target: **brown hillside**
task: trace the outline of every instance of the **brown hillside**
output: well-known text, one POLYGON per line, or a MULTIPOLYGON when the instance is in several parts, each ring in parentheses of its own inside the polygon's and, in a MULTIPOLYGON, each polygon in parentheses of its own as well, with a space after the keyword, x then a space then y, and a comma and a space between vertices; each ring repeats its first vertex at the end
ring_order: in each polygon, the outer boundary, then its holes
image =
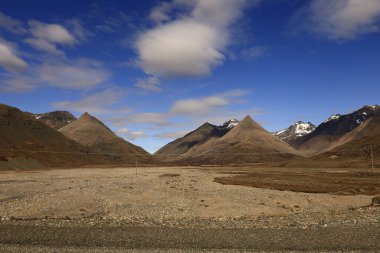
POLYGON ((168 160, 175 160, 178 156, 178 155, 186 153, 190 149, 194 147, 198 146, 208 141, 213 138, 218 138, 222 136, 227 133, 229 129, 225 128, 221 128, 217 126, 207 123, 206 123, 201 126, 200 127, 181 138, 179 138, 174 141, 169 143, 157 151, 155 154, 159 159, 168 160))
POLYGON ((60 129, 59 130, 61 133, 75 141, 98 152, 108 154, 122 155, 124 160, 133 162, 137 159, 139 162, 150 163, 154 162, 155 160, 150 154, 143 149, 126 141, 115 134, 101 121, 85 112, 79 119, 60 129))
POLYGON ((358 110, 346 115, 334 115, 337 117, 332 117, 319 125, 313 132, 298 139, 292 146, 310 156, 316 155, 333 149, 348 142, 354 138, 356 133, 360 132, 367 120, 371 119, 376 113, 380 111, 380 106, 364 106, 358 110))
POLYGON ((347 139, 344 144, 337 147, 328 152, 322 154, 317 158, 328 158, 332 159, 352 161, 352 160, 359 161, 365 161, 365 156, 363 146, 368 144, 372 145, 373 149, 373 154, 376 162, 380 162, 380 110, 374 116, 369 119, 351 133, 348 134, 342 137, 342 139, 347 139))
POLYGON ((70 164, 79 162, 76 157, 89 151, 89 149, 68 138, 41 122, 36 120, 30 115, 19 110, 19 109, 2 104, 0 104, 0 152, 1 162, 0 169, 21 168, 30 168, 43 167, 42 164, 46 166, 66 166, 70 164), (67 153, 75 153, 70 155, 67 153))
POLYGON ((278 161, 297 156, 298 152, 291 147, 286 143, 273 135, 264 129, 249 116, 246 116, 241 122, 223 137, 216 139, 212 139, 197 147, 194 147, 184 154, 180 156, 179 161, 182 163, 209 164, 239 164, 246 163, 269 162, 278 161))

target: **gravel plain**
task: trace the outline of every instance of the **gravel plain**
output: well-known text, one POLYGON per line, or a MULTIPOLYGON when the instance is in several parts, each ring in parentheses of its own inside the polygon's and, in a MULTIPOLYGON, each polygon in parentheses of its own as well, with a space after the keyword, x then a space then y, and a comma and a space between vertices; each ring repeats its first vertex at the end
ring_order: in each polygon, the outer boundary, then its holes
POLYGON ((158 250, 180 252, 187 250, 204 250, 208 252, 215 248, 228 251, 250 249, 268 251, 291 250, 367 250, 371 251, 380 250, 380 207, 370 207, 371 196, 359 195, 347 196, 272 190, 235 185, 224 185, 214 182, 214 178, 220 176, 220 168, 209 169, 188 167, 122 168, 104 169, 98 168, 0 173, 0 252, 22 252, 35 247, 33 251, 40 252, 78 252, 95 252, 98 248, 116 252, 122 248, 126 250, 158 250), (114 235, 113 240, 105 235, 114 235), (67 236, 75 234, 80 237, 67 236))

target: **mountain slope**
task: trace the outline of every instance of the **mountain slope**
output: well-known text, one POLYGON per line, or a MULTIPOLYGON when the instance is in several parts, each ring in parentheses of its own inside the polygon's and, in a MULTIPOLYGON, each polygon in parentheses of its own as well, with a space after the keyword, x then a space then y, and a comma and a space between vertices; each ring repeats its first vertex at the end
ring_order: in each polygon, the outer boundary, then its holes
POLYGON ((351 160, 365 160, 365 154, 363 148, 364 145, 372 145, 374 157, 375 161, 380 161, 380 110, 377 110, 373 115, 357 128, 351 132, 341 137, 340 141, 342 144, 337 146, 333 148, 329 151, 318 156, 319 158, 328 157, 336 159, 351 160))
POLYGON ((345 115, 334 115, 321 124, 312 132, 302 137, 293 143, 293 147, 309 155, 314 155, 328 151, 336 147, 345 143, 344 139, 340 139, 345 135, 352 131, 356 128, 364 123, 368 119, 374 116, 374 114, 380 110, 380 106, 365 106, 360 109, 352 113, 345 115))
POLYGON ((205 123, 200 127, 181 138, 179 138, 174 141, 169 143, 157 151, 155 154, 158 158, 163 159, 171 160, 171 159, 176 157, 176 155, 182 154, 188 151, 192 147, 200 145, 204 143, 212 138, 217 138, 222 136, 228 132, 230 128, 223 128, 207 123, 205 123))
POLYGON ((316 126, 310 122, 306 123, 302 122, 303 121, 298 121, 287 128, 280 131, 274 133, 275 136, 283 140, 289 144, 292 145, 299 139, 304 136, 311 133, 312 132, 316 129, 316 126))
POLYGON ((28 114, 23 112, 16 108, 2 104, 0 104, 0 155, 2 158, 2 164, 0 168, 18 168, 16 159, 22 162, 28 168, 42 167, 41 163, 47 166, 64 166, 73 163, 78 163, 77 156, 89 152, 89 149, 66 137, 28 114), (14 167, 10 165, 9 161, 13 161, 14 167), (68 153, 75 153, 69 157, 68 153), (28 166, 28 158, 29 160, 31 166, 28 166))
POLYGON ((69 124, 75 120, 77 118, 70 113, 66 111, 54 111, 52 112, 45 113, 39 114, 34 114, 30 113, 34 118, 38 120, 43 122, 49 126, 55 129, 59 129, 69 124))
POLYGON ((154 155, 160 159, 165 160, 173 160, 177 159, 178 155, 186 153, 190 149, 196 146, 198 146, 214 138, 219 138, 223 136, 227 133, 233 128, 239 124, 239 121, 235 119, 230 119, 224 123, 220 126, 213 125, 207 122, 195 130, 189 133, 183 137, 177 139, 169 143, 157 151, 154 155))
POLYGON ((179 157, 178 161, 185 163, 218 164, 234 164, 277 161, 296 156, 299 153, 282 140, 274 136, 263 128, 257 123, 253 121, 251 117, 247 116, 235 127, 225 135, 217 139, 211 139, 203 144, 190 149, 189 151, 179 157))
POLYGON ((120 155, 127 161, 137 161, 146 163, 150 163, 154 161, 151 155, 143 149, 126 141, 115 134, 103 123, 96 118, 86 113, 73 122, 58 130, 66 136, 87 147, 100 153, 120 155))

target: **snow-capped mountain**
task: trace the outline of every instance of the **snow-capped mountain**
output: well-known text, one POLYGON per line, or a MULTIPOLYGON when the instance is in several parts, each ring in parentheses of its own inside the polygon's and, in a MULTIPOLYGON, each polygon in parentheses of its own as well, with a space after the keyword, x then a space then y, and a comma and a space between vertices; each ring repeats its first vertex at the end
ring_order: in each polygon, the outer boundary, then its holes
POLYGON ((316 129, 315 125, 309 122, 306 123, 301 121, 298 121, 287 128, 280 131, 274 133, 274 135, 278 137, 286 142, 290 144, 294 143, 296 140, 312 132, 316 129))
MULTIPOLYGON (((343 115, 337 114, 332 115, 328 119, 323 122, 311 133, 299 138, 293 145, 296 149, 305 151, 310 153, 311 152, 320 153, 325 151, 334 146, 339 139, 346 134, 349 133, 365 122, 369 119, 374 117, 380 110, 380 106, 376 105, 367 105, 351 113, 343 115)), ((345 141, 341 140, 340 139, 339 145, 345 141)))
POLYGON ((220 127, 224 129, 231 129, 239 124, 240 121, 236 120, 238 119, 233 119, 233 118, 229 120, 222 124, 220 127))
POLYGON ((324 121, 321 125, 326 124, 334 124, 334 122, 343 121, 349 122, 351 130, 361 124, 374 114, 377 110, 380 110, 380 106, 376 105, 368 105, 363 107, 358 110, 346 115, 337 114, 331 115, 328 119, 324 121))

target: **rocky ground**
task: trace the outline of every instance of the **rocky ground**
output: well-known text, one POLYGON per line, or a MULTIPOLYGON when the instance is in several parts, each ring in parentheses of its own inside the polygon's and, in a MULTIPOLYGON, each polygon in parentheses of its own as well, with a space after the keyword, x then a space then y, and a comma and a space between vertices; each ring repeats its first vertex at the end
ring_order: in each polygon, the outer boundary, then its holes
MULTIPOLYGON (((213 181, 215 177, 220 177, 220 170, 225 171, 229 168, 215 168, 209 169, 199 168, 177 167, 178 168, 143 168, 83 169, 17 172, 2 172, 0 176, 0 252, 18 252, 33 245, 43 252, 71 252, 71 247, 87 246, 92 247, 124 247, 130 249, 176 248, 181 250, 190 249, 245 249, 268 250, 294 249, 339 250, 339 245, 347 250, 380 250, 380 207, 369 207, 372 196, 360 195, 349 196, 272 190, 235 185, 224 185, 213 181), (74 233, 86 237, 82 239, 83 245, 72 236, 74 233), (320 238, 323 242, 305 241, 309 236, 320 238), (125 234, 133 234, 139 238, 129 242, 125 234), (105 234, 115 233, 112 240, 103 239, 105 234), (248 235, 258 239, 248 241, 248 235), (273 237, 281 243, 273 244, 273 237), (55 251, 54 246, 62 249, 55 251), (300 239, 293 241, 294 236, 300 239)), ((87 252, 88 248, 83 248, 83 252, 87 252)))

